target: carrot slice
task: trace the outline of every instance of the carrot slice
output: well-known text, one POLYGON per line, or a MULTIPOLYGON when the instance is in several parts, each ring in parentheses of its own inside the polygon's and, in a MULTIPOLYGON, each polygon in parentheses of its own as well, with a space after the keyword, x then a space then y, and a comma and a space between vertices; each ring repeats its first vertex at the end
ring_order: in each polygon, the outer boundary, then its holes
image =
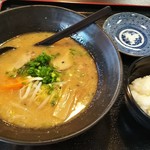
POLYGON ((0 84, 0 90, 13 90, 11 89, 16 90, 17 90, 23 87, 26 82, 26 80, 21 78, 12 78, 7 80, 6 79, 5 84, 0 84))

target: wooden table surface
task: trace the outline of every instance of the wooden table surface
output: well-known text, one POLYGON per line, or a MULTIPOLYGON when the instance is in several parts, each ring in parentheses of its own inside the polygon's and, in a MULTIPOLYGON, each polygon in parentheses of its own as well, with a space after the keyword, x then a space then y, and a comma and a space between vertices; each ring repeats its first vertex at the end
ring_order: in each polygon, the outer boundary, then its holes
POLYGON ((67 3, 71 3, 84 4, 99 5, 118 5, 122 6, 126 5, 130 6, 128 5, 137 6, 147 6, 145 7, 149 6, 150 8, 150 0, 25 0, 28 1, 36 1, 40 2, 41 1, 50 2, 54 2, 67 3))

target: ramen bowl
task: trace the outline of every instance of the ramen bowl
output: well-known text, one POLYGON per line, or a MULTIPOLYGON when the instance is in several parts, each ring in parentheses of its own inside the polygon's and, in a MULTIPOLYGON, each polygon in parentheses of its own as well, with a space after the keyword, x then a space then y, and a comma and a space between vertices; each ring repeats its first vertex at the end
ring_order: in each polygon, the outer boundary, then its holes
MULTIPOLYGON (((90 104, 86 110, 85 110, 73 119, 67 122, 60 125, 49 128, 43 129, 35 129, 23 128, 7 124, 1 120, 0 125, 1 130, 0 133, 0 137, 1 141, 20 144, 36 145, 41 144, 49 144, 59 142, 73 137, 85 131, 94 125, 105 116, 112 106, 116 100, 119 93, 121 89, 122 81, 122 62, 119 54, 115 47, 111 41, 108 37, 100 28, 97 24, 92 24, 80 31, 75 33, 70 37, 73 39, 84 47, 93 58, 96 65, 97 70, 98 74, 98 81, 96 93, 90 104)), ((29 6, 20 7, 4 11, 0 13, 0 44, 18 35, 30 32, 36 32, 43 31, 52 32, 56 32, 60 31, 77 22, 85 18, 86 17, 73 11, 64 8, 52 6, 38 5, 33 5, 29 6)))
MULTIPOLYGON (((142 80, 141 80, 136 80, 136 84, 134 85, 139 85, 139 89, 141 89, 140 87, 144 86, 142 85, 146 86, 146 81, 148 84, 148 80, 143 78, 149 75, 150 75, 150 56, 147 56, 145 57, 140 58, 133 62, 129 69, 129 71, 125 88, 125 98, 128 109, 131 114, 135 119, 138 123, 147 129, 150 129, 150 117, 144 108, 148 107, 149 106, 145 106, 149 103, 146 104, 144 101, 146 100, 141 97, 137 96, 139 97, 138 99, 133 96, 132 88, 130 86, 132 82, 136 79, 142 78, 142 80), (139 102, 140 100, 140 104, 139 102), (143 106, 144 103, 144 107, 143 106)), ((147 87, 143 87, 144 90, 148 89, 147 87)), ((142 91, 138 93, 143 93, 142 91)))

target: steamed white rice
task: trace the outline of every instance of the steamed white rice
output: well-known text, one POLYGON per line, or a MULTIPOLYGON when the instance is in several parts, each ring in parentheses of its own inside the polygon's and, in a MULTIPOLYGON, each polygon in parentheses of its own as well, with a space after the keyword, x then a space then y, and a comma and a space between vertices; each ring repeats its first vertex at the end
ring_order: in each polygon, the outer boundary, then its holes
POLYGON ((150 75, 146 76, 142 78, 138 78, 136 79, 129 85, 132 95, 137 103, 142 109, 142 110, 150 116, 150 75))

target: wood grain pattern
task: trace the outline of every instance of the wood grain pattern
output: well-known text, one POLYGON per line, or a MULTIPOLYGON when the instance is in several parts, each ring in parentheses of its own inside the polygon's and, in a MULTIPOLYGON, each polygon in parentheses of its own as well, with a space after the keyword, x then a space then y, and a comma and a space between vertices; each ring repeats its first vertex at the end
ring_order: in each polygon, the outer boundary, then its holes
POLYGON ((84 4, 99 5, 109 5, 114 6, 112 5, 119 6, 141 6, 150 7, 150 0, 25 0, 23 1, 28 1, 43 2, 54 2, 65 3, 84 4))

